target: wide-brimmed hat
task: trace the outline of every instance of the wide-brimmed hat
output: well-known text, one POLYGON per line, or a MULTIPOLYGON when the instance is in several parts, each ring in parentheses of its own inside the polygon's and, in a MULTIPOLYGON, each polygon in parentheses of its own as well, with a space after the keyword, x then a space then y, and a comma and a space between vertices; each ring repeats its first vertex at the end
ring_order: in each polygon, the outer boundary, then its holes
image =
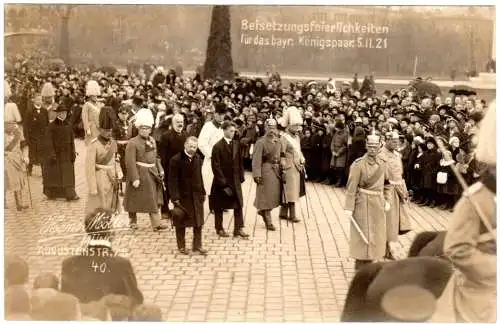
POLYGON ((173 209, 170 212, 172 216, 175 221, 183 221, 188 215, 187 211, 183 207, 179 205, 175 205, 173 209))

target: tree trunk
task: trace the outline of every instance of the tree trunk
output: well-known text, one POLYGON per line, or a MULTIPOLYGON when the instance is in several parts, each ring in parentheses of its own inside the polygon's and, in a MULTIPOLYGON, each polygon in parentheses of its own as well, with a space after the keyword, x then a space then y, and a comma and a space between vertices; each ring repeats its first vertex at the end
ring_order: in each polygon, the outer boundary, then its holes
POLYGON ((232 79, 234 75, 233 72, 232 47, 230 28, 230 10, 229 6, 221 6, 215 5, 212 10, 212 13, 210 31, 207 46, 206 56, 204 68, 204 78, 209 78, 213 79, 217 77, 227 80, 232 79))
POLYGON ((62 16, 61 27, 61 34, 60 47, 59 54, 60 58, 64 61, 66 65, 70 65, 69 44, 69 15, 64 15, 62 16))

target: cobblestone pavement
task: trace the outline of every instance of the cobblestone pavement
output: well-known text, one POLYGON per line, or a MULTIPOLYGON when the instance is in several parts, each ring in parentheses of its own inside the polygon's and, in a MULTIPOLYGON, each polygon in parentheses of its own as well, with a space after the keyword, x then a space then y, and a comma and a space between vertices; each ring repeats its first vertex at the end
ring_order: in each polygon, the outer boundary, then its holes
MULTIPOLYGON (((276 232, 267 232, 253 205, 255 186, 248 173, 243 188, 245 200, 244 210, 246 230, 252 237, 248 240, 218 237, 215 233, 213 215, 207 215, 203 233, 203 244, 209 251, 208 256, 184 256, 177 253, 174 230, 170 228, 165 232, 153 233, 149 226, 149 216, 139 215, 139 230, 134 233, 127 228, 128 221, 125 213, 120 214, 114 225, 119 230, 113 243, 115 249, 120 255, 130 258, 146 300, 161 305, 166 321, 263 321, 280 322, 284 321, 329 322, 338 321, 350 281, 354 272, 353 261, 348 254, 348 239, 349 224, 343 215, 344 190, 318 184, 307 184, 308 201, 303 197, 297 210, 302 223, 294 224, 278 220, 277 209, 273 213, 274 223, 278 225, 276 232)), ((49 201, 43 196, 40 169, 36 167, 30 180, 34 208, 21 212, 16 211, 12 194, 8 194, 5 214, 5 253, 16 253, 25 257, 30 264, 30 281, 43 270, 59 274, 62 260, 79 247, 83 238, 83 212, 86 196, 84 165, 85 148, 82 141, 77 140, 76 181, 77 192, 82 199, 76 202, 49 201)), ((404 236, 393 247, 396 257, 404 257, 416 232, 424 230, 443 230, 451 213, 412 206, 411 211, 415 231, 404 236)), ((224 224, 227 231, 232 234, 232 211, 224 215, 224 224)), ((187 242, 191 240, 191 231, 188 229, 187 242)))

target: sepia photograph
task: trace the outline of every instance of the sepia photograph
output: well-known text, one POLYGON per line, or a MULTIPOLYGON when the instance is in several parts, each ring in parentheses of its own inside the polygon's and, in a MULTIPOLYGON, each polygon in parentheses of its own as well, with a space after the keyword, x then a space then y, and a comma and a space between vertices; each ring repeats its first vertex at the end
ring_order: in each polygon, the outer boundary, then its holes
POLYGON ((166 4, 90 4, 70 3, 4 3, 4 234, 4 321, 265 322, 376 322, 493 323, 497 322, 496 193, 496 5, 312 5, 166 4))

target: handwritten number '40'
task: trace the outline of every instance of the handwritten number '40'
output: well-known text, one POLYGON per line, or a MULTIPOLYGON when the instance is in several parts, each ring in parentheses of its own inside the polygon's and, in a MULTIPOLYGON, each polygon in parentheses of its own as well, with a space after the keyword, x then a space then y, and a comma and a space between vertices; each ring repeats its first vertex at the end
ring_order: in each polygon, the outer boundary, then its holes
POLYGON ((107 269, 107 267, 106 263, 97 264, 95 261, 92 261, 92 265, 91 266, 95 272, 105 273, 107 269))

